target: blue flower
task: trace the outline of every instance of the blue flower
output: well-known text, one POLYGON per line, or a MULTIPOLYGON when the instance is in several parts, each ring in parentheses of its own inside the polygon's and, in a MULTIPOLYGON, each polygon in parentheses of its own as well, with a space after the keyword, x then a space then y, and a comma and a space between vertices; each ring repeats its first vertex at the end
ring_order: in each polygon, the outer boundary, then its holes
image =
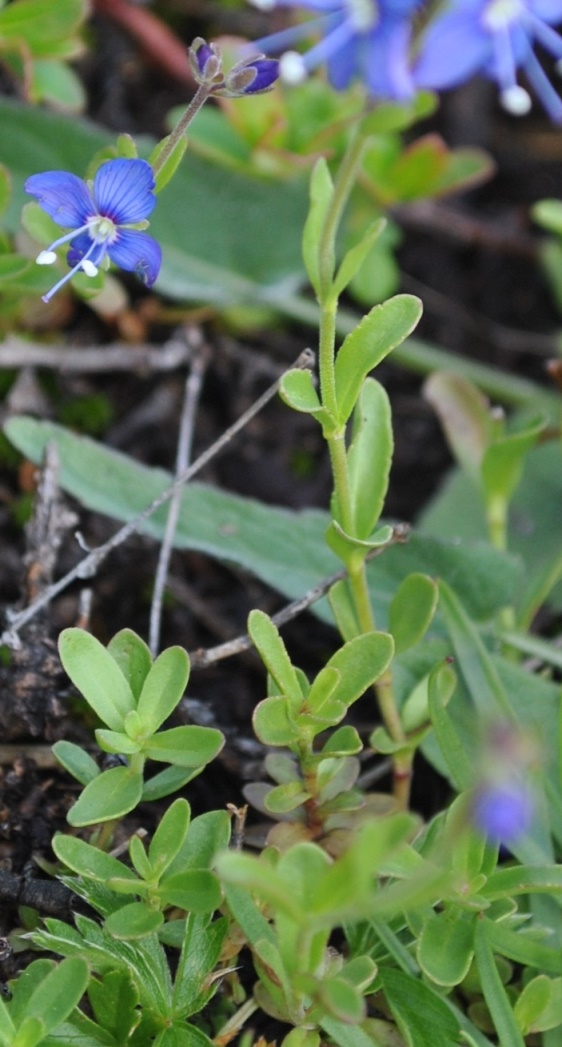
POLYGON ((548 79, 533 49, 537 43, 558 60, 562 58, 562 37, 551 27, 562 22, 562 0, 452 0, 441 15, 431 22, 421 42, 420 54, 414 70, 414 80, 419 86, 438 89, 456 86, 479 71, 498 82, 502 104, 511 112, 521 115, 530 109, 530 98, 526 90, 517 83, 517 71, 521 69, 549 115, 555 122, 562 122, 562 101, 548 79))
POLYGON ((60 237, 38 255, 37 264, 48 265, 56 261, 56 248, 67 242, 71 244, 66 261, 73 268, 42 298, 46 303, 80 269, 90 276, 95 276, 106 257, 123 270, 135 272, 149 288, 157 278, 161 264, 161 248, 153 238, 141 230, 156 204, 154 175, 150 165, 142 159, 113 159, 102 164, 95 175, 92 187, 74 174, 63 171, 51 171, 30 176, 25 183, 25 190, 36 198, 43 210, 58 224, 71 231, 60 237))
MULTIPOLYGON (((396 99, 409 99, 415 92, 410 66, 411 16, 420 5, 421 0, 300 0, 299 5, 316 13, 318 17, 309 22, 260 40, 257 45, 266 52, 286 50, 312 31, 321 33, 322 39, 303 56, 290 50, 281 57, 281 75, 287 80, 297 82, 322 63, 326 63, 330 81, 337 90, 344 90, 355 78, 362 79, 371 95, 396 99)), ((260 7, 291 6, 291 0, 254 0, 260 7)))
POLYGON ((501 782, 488 782, 481 785, 475 792, 472 802, 472 820, 476 828, 494 842, 508 845, 523 836, 531 826, 534 807, 532 794, 522 781, 515 778, 501 782))

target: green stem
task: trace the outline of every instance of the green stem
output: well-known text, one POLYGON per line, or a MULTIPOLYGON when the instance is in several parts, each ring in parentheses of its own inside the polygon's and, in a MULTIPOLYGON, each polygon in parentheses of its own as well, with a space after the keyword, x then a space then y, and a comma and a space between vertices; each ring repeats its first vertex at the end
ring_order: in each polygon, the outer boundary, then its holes
POLYGON ((178 122, 168 137, 165 141, 162 150, 153 165, 154 175, 157 175, 163 167, 175 148, 178 142, 183 136, 192 121, 213 91, 213 87, 209 85, 200 85, 196 93, 178 122))
MULTIPOLYGON (((343 212, 355 183, 367 139, 359 127, 351 140, 338 172, 330 205, 322 231, 318 248, 320 283, 319 377, 322 403, 335 421, 337 428, 326 435, 332 469, 336 511, 338 522, 347 534, 354 534, 354 522, 346 444, 346 427, 338 424, 338 409, 335 378, 335 350, 337 330, 337 301, 334 296, 333 285, 336 263, 336 239, 343 212)), ((376 627, 367 582, 365 559, 361 553, 356 558, 352 555, 347 563, 350 588, 361 633, 374 631, 376 627)), ((390 668, 374 687, 381 715, 386 728, 393 741, 401 743, 406 741, 394 694, 390 668)), ((412 766, 412 754, 406 750, 394 757, 395 796, 402 807, 407 807, 412 766)))

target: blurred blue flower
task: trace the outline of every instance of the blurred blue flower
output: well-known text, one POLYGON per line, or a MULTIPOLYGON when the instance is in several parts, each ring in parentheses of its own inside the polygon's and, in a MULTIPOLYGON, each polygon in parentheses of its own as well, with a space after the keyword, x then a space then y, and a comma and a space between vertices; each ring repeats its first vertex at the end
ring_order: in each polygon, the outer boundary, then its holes
POLYGON ((76 175, 63 171, 51 171, 31 176, 25 183, 25 191, 35 197, 42 208, 55 222, 71 231, 60 237, 38 255, 37 264, 48 265, 56 261, 56 248, 67 242, 71 244, 66 258, 71 270, 42 298, 46 303, 76 273, 81 270, 94 277, 106 257, 122 269, 136 273, 147 286, 152 286, 158 275, 161 264, 161 248, 154 238, 142 231, 156 203, 152 167, 143 159, 113 159, 102 164, 95 175, 92 187, 76 175))
POLYGON ((532 793, 522 780, 517 777, 510 780, 484 783, 476 791, 472 800, 472 821, 476 828, 494 842, 509 845, 525 834, 531 826, 534 809, 532 793))
POLYGON ((437 90, 458 85, 480 71, 499 84, 501 101, 505 108, 517 115, 528 112, 531 103, 529 93, 517 83, 517 71, 521 69, 549 115, 556 122, 562 122, 562 101, 550 82, 534 52, 534 47, 538 44, 558 60, 562 58, 562 37, 551 27, 562 22, 562 0, 451 0, 429 25, 422 39, 419 56, 414 69, 414 79, 418 86, 437 90))
MULTIPOLYGON (((326 62, 330 82, 338 90, 344 90, 354 78, 361 79, 372 96, 400 99, 410 98, 415 92, 410 67, 411 16, 421 4, 421 0, 298 0, 298 6, 314 11, 318 17, 310 21, 260 40, 257 45, 267 53, 284 51, 280 63, 282 77, 289 81, 298 82, 319 65, 326 62), (286 48, 291 48, 305 37, 310 35, 311 31, 321 34, 319 42, 303 55, 286 48)), ((295 0, 253 0, 263 10, 279 6, 293 6, 295 0)))

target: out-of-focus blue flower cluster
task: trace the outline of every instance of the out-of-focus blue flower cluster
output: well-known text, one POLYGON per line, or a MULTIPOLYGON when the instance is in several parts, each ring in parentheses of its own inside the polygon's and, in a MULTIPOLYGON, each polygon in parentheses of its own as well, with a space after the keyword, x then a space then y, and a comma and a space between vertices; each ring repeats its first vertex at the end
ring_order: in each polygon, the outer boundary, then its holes
MULTIPOLYGON (((562 60, 562 37, 552 28, 562 22, 562 0, 447 0, 443 3, 430 3, 425 0, 297 0, 299 6, 316 14, 314 19, 261 40, 257 43, 265 53, 282 53, 280 70, 287 80, 296 82, 321 63, 326 63, 329 79, 335 88, 343 89, 354 79, 362 80, 373 97, 405 100, 412 97, 418 88, 439 90, 457 86, 478 73, 496 80, 502 103, 511 113, 522 114, 530 109, 530 94, 516 79, 520 70, 553 120, 562 123, 562 101, 549 80, 535 52, 537 44, 557 60, 562 60), (319 35, 319 41, 303 55, 292 49, 312 30, 319 35)), ((296 0, 253 0, 264 9, 293 6, 296 0)))
POLYGON ((492 841, 509 846, 525 835, 530 830, 536 810, 535 795, 532 784, 532 770, 540 761, 540 751, 533 736, 521 732, 511 722, 500 722, 488 725, 482 745, 478 783, 471 796, 470 813, 473 826, 492 841))

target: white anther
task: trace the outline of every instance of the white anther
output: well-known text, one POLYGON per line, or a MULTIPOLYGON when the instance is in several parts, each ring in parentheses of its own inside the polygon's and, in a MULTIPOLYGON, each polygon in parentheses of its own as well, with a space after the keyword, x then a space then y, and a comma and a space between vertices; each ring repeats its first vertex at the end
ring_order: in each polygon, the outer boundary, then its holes
POLYGON ((531 109, 532 104, 530 95, 525 89, 518 85, 515 85, 503 91, 500 97, 501 103, 504 108, 513 115, 518 116, 526 115, 531 109))
POLYGON ((56 261, 57 257, 56 252, 49 250, 44 250, 39 253, 36 259, 36 263, 40 265, 48 265, 52 264, 56 261))
POLYGON ((94 277, 98 274, 98 269, 89 259, 84 259, 81 264, 82 269, 88 277, 94 277))
POLYGON ((289 51, 281 56, 279 63, 280 76, 283 81, 289 84, 294 85, 301 83, 306 79, 307 71, 303 57, 297 52, 293 51, 289 51))

